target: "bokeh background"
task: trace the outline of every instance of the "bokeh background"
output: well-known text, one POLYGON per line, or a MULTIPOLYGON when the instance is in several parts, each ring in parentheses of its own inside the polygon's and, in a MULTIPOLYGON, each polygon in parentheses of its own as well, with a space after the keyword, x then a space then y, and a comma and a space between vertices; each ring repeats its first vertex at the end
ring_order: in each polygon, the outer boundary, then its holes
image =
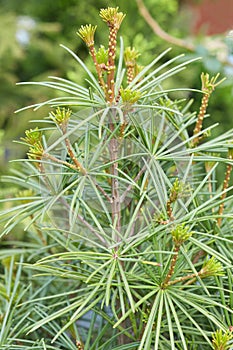
MULTIPOLYGON (((34 127, 36 123, 29 123, 30 120, 41 119, 47 115, 46 109, 41 109, 36 112, 30 110, 15 114, 15 110, 56 96, 56 92, 42 87, 22 86, 15 85, 21 81, 37 81, 46 80, 49 75, 54 75, 85 84, 85 76, 72 58, 58 44, 63 44, 74 50, 91 68, 91 60, 85 46, 76 33, 82 24, 97 24, 96 45, 107 44, 108 34, 98 15, 99 9, 109 6, 119 6, 120 10, 127 14, 120 31, 126 46, 132 46, 141 52, 140 64, 145 65, 157 55, 167 48, 172 46, 172 51, 165 57, 168 59, 182 53, 191 58, 202 56, 202 60, 190 65, 187 70, 169 80, 169 88, 181 87, 200 88, 200 75, 202 71, 214 75, 218 72, 227 79, 215 92, 210 102, 209 111, 211 118, 205 123, 219 123, 218 132, 223 132, 233 126, 233 0, 121 0, 117 1, 93 0, 0 0, 0 157, 0 172, 6 172, 9 166, 9 160, 21 157, 24 151, 18 144, 11 142, 20 139, 26 129, 34 127)), ((189 93, 188 97, 194 98, 193 109, 198 111, 201 95, 189 93)))

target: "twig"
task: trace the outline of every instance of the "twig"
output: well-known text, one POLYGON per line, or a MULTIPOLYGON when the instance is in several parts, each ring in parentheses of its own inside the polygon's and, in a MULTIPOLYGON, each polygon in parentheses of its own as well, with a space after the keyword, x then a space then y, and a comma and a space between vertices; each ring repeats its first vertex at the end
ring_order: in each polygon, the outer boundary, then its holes
MULTIPOLYGON (((149 26, 150 26, 154 33, 164 40, 172 44, 177 46, 182 47, 190 51, 195 52, 196 50, 196 46, 192 43, 191 43, 186 40, 177 38, 169 34, 162 29, 158 23, 150 14, 143 1, 144 0, 136 0, 137 5, 140 13, 149 26)), ((224 65, 228 66, 233 67, 233 63, 227 58, 220 59, 218 58, 219 62, 220 62, 224 65)))
POLYGON ((218 81, 217 80, 220 74, 219 73, 215 76, 211 78, 210 78, 208 73, 206 73, 206 74, 202 72, 201 77, 202 84, 202 88, 201 89, 204 94, 202 98, 201 104, 199 112, 193 134, 195 137, 192 142, 192 146, 197 146, 201 138, 201 137, 197 135, 201 132, 205 115, 208 105, 209 100, 211 95, 217 86, 222 83, 225 79, 224 77, 222 80, 218 81))
MULTIPOLYGON (((70 141, 68 137, 65 138, 65 143, 67 150, 68 153, 71 159, 75 165, 77 170, 78 170, 84 175, 88 174, 87 173, 86 169, 85 169, 76 157, 73 151, 70 141)), ((63 134, 65 136, 67 132, 67 122, 65 122, 61 124, 60 127, 63 134)))
POLYGON ((76 165, 71 164, 65 161, 59 159, 50 154, 46 153, 43 153, 43 158, 49 159, 50 160, 56 163, 61 164, 70 168, 77 171, 79 170, 76 165))
POLYGON ((171 260, 170 267, 168 272, 162 285, 163 285, 163 288, 166 288, 169 283, 170 280, 172 276, 173 275, 177 260, 179 251, 180 249, 180 245, 178 244, 176 244, 173 251, 174 255, 171 260))
POLYGON ((193 44, 189 43, 185 40, 174 37, 169 34, 162 29, 158 23, 150 14, 148 10, 144 4, 142 0, 136 0, 139 11, 142 16, 149 25, 156 35, 157 35, 166 41, 177 46, 186 48, 187 49, 191 51, 195 51, 195 47, 193 44))
POLYGON ((201 273, 199 272, 197 273, 195 273, 180 277, 172 281, 169 281, 168 283, 169 287, 171 285, 173 285, 180 282, 184 282, 188 280, 187 284, 185 285, 190 284, 197 279, 197 275, 198 277, 201 273))

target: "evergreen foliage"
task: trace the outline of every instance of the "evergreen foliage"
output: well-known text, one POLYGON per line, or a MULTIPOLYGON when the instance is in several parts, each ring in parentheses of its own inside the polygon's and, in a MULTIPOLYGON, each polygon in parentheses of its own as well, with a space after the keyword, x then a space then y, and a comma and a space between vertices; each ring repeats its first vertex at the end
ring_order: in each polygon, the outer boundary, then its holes
POLYGON ((71 80, 54 76, 45 81, 21 84, 31 87, 35 85, 55 90, 59 95, 22 109, 39 109, 45 106, 50 110, 46 119, 38 121, 39 126, 26 131, 20 142, 28 148, 27 159, 20 159, 20 170, 14 170, 12 175, 3 177, 4 181, 20 187, 16 195, 2 200, 3 209, 0 218, 3 225, 2 236, 0 288, 0 349, 64 349, 95 350, 206 349, 225 350, 231 348, 233 315, 232 282, 232 187, 229 183, 232 164, 232 130, 211 139, 209 134, 216 124, 204 129, 199 117, 206 117, 206 96, 210 97, 205 84, 219 85, 218 75, 210 78, 206 73, 202 75, 203 84, 200 91, 173 87, 165 90, 170 78, 177 74, 187 74, 186 65, 195 64, 196 59, 185 59, 182 55, 166 60, 169 49, 156 56, 152 62, 142 67, 137 63, 141 57, 135 48, 124 47, 122 38, 118 57, 118 32, 125 16, 118 8, 109 7, 100 11, 100 16, 108 26, 109 36, 107 49, 95 44, 99 29, 89 24, 81 27, 78 33, 87 45, 95 68, 95 75, 74 51, 62 45, 67 55, 71 55, 79 68, 85 72, 86 81, 83 85, 71 80), (191 100, 173 100, 171 94, 182 90, 202 94, 205 104, 200 113, 190 112, 191 100), (220 165, 225 168, 226 174, 223 184, 219 183, 217 170, 220 165), (14 239, 23 228, 23 234, 20 240, 14 239))

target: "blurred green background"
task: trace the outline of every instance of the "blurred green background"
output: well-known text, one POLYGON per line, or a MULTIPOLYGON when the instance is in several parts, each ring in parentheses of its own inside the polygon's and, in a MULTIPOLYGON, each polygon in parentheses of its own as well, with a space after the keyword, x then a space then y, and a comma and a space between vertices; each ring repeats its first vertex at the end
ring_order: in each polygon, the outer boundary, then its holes
MULTIPOLYGON (((35 127, 28 120, 44 118, 47 114, 46 109, 41 109, 36 112, 29 110, 15 115, 14 111, 28 105, 55 97, 56 92, 42 87, 20 86, 15 83, 22 81, 37 81, 46 80, 47 76, 54 75, 70 79, 85 84, 83 73, 73 60, 58 44, 64 44, 75 52, 91 67, 91 61, 85 46, 76 33, 82 24, 97 24, 96 45, 107 44, 108 36, 105 25, 101 21, 98 15, 99 9, 108 6, 119 6, 120 10, 127 14, 120 31, 126 46, 133 46, 142 53, 140 57, 140 64, 144 65, 149 62, 157 55, 168 47, 172 47, 172 51, 165 57, 167 59, 184 52, 189 58, 202 56, 202 61, 193 64, 180 74, 169 81, 169 87, 173 88, 178 87, 200 88, 200 73, 205 70, 212 74, 220 72, 222 76, 226 76, 227 80, 219 87, 212 97, 208 112, 211 114, 211 123, 220 122, 219 133, 233 127, 232 109, 233 81, 233 40, 232 33, 225 32, 207 37, 205 30, 200 29, 199 34, 193 33, 191 27, 193 15, 190 1, 172 0, 144 0, 144 4, 140 0, 121 0, 117 1, 95 0, 0 0, 0 119, 0 172, 6 172, 9 160, 20 157, 24 151, 11 140, 18 140, 23 134, 25 129, 35 127), (156 35, 139 10, 145 5, 149 13, 165 31, 173 37, 182 39, 187 43, 187 47, 180 47, 156 35), (189 43, 193 46, 192 50, 188 49, 189 43)), ((197 94, 184 96, 194 98, 193 110, 198 110, 201 96, 197 94)), ((196 1, 192 0, 195 7, 201 5, 202 0, 196 1)))

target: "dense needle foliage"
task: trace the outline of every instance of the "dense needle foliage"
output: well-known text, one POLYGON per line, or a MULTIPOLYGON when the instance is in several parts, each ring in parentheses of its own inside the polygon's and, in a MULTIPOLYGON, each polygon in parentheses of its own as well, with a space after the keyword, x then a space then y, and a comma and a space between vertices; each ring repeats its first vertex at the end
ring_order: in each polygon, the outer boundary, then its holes
POLYGON ((141 54, 134 48, 125 48, 121 39, 118 54, 117 35, 125 15, 114 8, 100 10, 100 16, 109 28, 109 47, 95 48, 96 27, 88 24, 81 27, 77 34, 86 43, 96 69, 95 77, 80 58, 67 47, 62 46, 85 72, 89 88, 59 77, 50 77, 48 81, 28 84, 45 86, 60 92, 60 97, 27 107, 37 109, 46 105, 51 107, 51 111, 40 126, 27 130, 20 142, 28 147, 27 159, 20 160, 20 168, 2 180, 21 186, 14 197, 2 200, 5 207, 0 216, 4 226, 2 236, 4 248, 0 252, 1 263, 0 288, 0 349, 77 349, 81 350, 166 349, 206 349, 225 350, 231 348, 232 314, 232 199, 230 181, 232 166, 233 129, 215 138, 208 138, 215 125, 204 129, 207 106, 216 86, 221 83, 218 75, 211 77, 204 72, 201 77, 202 88, 194 93, 203 94, 200 111, 193 113, 189 111, 192 101, 172 99, 169 93, 180 90, 173 87, 164 91, 162 83, 175 74, 188 74, 188 69, 184 72, 185 67, 196 60, 186 60, 181 56, 165 61, 167 50, 156 57, 148 66, 142 67, 138 64, 141 54), (219 166, 226 171, 223 185, 217 179, 219 166), (23 226, 24 232, 20 242, 11 239, 23 226))

